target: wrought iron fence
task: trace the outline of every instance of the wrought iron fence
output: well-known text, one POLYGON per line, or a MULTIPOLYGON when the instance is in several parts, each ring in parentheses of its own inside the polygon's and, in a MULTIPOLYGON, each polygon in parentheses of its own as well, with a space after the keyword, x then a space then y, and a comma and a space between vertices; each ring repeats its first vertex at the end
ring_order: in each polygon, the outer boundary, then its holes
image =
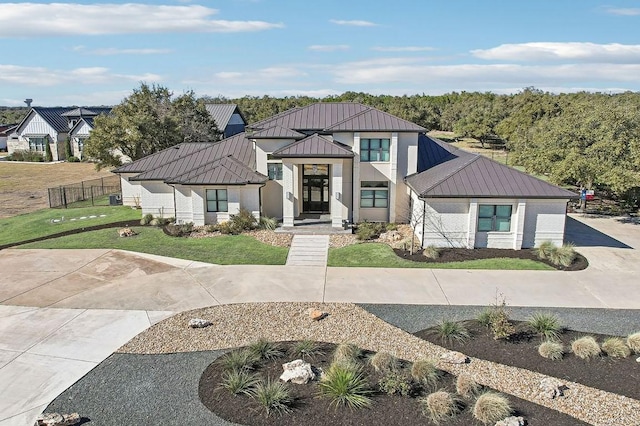
POLYGON ((121 189, 119 176, 115 175, 106 177, 84 181, 77 183, 48 188, 48 198, 50 208, 65 208, 82 207, 100 205, 111 205, 121 203, 121 189))

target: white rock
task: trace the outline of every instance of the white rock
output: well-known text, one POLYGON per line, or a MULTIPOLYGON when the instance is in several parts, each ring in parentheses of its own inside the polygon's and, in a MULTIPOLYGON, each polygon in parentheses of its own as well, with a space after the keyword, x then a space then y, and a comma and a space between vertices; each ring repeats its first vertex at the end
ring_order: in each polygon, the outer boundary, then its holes
POLYGON ((445 362, 455 364, 463 364, 469 362, 470 360, 467 356, 460 352, 452 351, 448 351, 450 352, 443 353, 439 358, 445 362))
POLYGON ((519 417, 511 416, 495 423, 495 426, 524 426, 525 424, 523 417, 519 417))
POLYGON ((568 389, 567 385, 556 378, 548 378, 542 379, 539 386, 541 390, 539 396, 545 398, 550 399, 554 399, 563 395, 564 390, 568 389))
POLYGON ((282 365, 284 371, 279 380, 286 382, 290 382, 296 384, 305 384, 314 379, 316 374, 313 372, 311 364, 300 359, 298 359, 282 365))
POLYGON ((197 318, 193 318, 192 320, 191 318, 188 324, 190 328, 204 328, 212 325, 213 324, 211 321, 203 319, 197 318))
POLYGON ((640 358, 639 356, 636 360, 636 362, 640 363, 640 358))
POLYGON ((79 423, 81 419, 78 413, 67 414, 51 413, 43 413, 38 416, 36 420, 35 426, 67 426, 74 425, 79 423))

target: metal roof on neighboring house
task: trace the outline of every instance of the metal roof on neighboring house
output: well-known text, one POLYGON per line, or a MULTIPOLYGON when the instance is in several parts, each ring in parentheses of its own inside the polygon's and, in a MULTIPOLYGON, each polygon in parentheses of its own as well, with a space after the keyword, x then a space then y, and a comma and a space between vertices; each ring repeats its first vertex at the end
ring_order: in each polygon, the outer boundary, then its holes
POLYGON ((207 111, 212 117, 215 122, 217 127, 220 132, 224 132, 233 114, 237 112, 242 118, 245 123, 247 122, 236 104, 206 104, 205 106, 207 111))
POLYGON ((281 138, 288 139, 298 139, 306 137, 306 135, 302 133, 278 125, 264 129, 256 131, 247 136, 253 139, 277 139, 281 138))
POLYGON ((232 185, 245 184, 260 184, 267 181, 268 177, 257 172, 240 162, 230 155, 223 157, 192 170, 182 175, 165 180, 169 184, 196 185, 216 185, 228 184, 232 185))
POLYGON ((316 133, 301 140, 293 143, 273 152, 272 156, 281 158, 302 157, 331 158, 342 158, 353 157, 354 153, 347 147, 332 141, 316 133))
POLYGON ((83 126, 83 123, 85 123, 90 127, 88 128, 93 129, 94 125, 94 117, 81 117, 78 121, 71 129, 69 132, 70 135, 75 135, 79 129, 83 126))
POLYGON ((421 198, 555 198, 564 199, 577 198, 576 194, 483 156, 456 149, 452 150, 445 142, 427 137, 421 139, 421 145, 427 144, 418 148, 424 150, 432 153, 431 166, 427 160, 427 168, 423 171, 406 177, 405 181, 421 198))
POLYGON ((112 108, 108 107, 91 107, 87 108, 81 107, 36 107, 31 108, 29 112, 21 122, 18 127, 18 131, 34 114, 38 114, 46 122, 57 132, 61 133, 65 133, 69 131, 69 118, 74 117, 80 117, 80 113, 84 112, 87 115, 95 116, 101 114, 108 114, 112 108))

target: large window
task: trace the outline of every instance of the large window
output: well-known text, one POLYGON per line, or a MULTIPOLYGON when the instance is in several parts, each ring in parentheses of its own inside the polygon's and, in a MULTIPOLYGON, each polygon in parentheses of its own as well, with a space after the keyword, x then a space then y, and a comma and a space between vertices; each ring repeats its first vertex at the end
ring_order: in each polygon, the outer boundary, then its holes
POLYGON ((206 190, 207 212, 228 212, 228 206, 227 189, 215 189, 213 190, 206 190))
POLYGON ((511 219, 512 209, 512 205, 479 205, 478 216, 478 232, 489 232, 493 231, 502 232, 509 232, 511 219))
POLYGON ((360 208, 384 208, 388 207, 388 182, 376 181, 361 181, 360 204, 360 208))
POLYGON ((45 147, 48 142, 48 138, 45 136, 38 136, 34 137, 30 136, 28 137, 29 143, 29 149, 32 151, 45 152, 45 147))
POLYGON ((86 138, 78 138, 78 152, 81 153, 83 151, 86 138))
POLYGON ((390 161, 390 139, 360 139, 360 160, 364 162, 390 161))
POLYGON ((282 180, 283 178, 283 167, 282 163, 269 163, 267 164, 268 172, 268 178, 271 180, 282 180))

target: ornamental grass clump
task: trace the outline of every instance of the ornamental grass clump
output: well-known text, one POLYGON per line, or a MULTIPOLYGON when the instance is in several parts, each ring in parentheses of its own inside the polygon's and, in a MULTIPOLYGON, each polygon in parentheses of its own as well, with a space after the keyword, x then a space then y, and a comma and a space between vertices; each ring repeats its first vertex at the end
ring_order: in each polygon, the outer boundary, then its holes
POLYGON ((444 391, 438 391, 428 395, 425 399, 420 400, 420 404, 424 415, 428 416, 433 423, 438 424, 455 416, 460 410, 459 402, 451 393, 444 391))
POLYGON ((376 372, 387 372, 398 369, 400 365, 399 360, 392 355, 386 352, 378 352, 369 358, 369 362, 376 372))
POLYGON ((435 327, 431 333, 435 335, 443 342, 448 342, 449 344, 458 343, 464 344, 470 337, 470 335, 466 327, 460 322, 445 320, 441 320, 435 327))
POLYGON ((350 343, 343 343, 338 345, 335 349, 333 356, 333 362, 336 363, 355 364, 356 366, 359 362, 359 358, 362 353, 361 349, 355 345, 350 343))
POLYGON ((294 343, 291 349, 292 354, 297 357, 304 359, 308 358, 312 358, 316 356, 320 356, 326 354, 320 349, 319 344, 312 340, 303 340, 294 343))
POLYGON ((498 393, 488 391, 479 395, 474 404, 472 410, 473 417, 477 420, 486 425, 489 424, 493 424, 511 415, 513 410, 509 401, 506 397, 498 393))
POLYGON ((612 358, 628 358, 631 354, 631 349, 625 344, 624 340, 618 337, 611 337, 604 340, 601 346, 602 351, 608 356, 612 358))
POLYGON ((534 250, 538 258, 544 260, 550 259, 551 255, 551 254, 556 248, 555 244, 551 241, 548 240, 543 242, 535 249, 534 250))
POLYGON ((413 379, 427 389, 435 389, 440 378, 440 373, 434 361, 424 359, 422 360, 418 360, 413 363, 411 367, 411 375, 413 379))
POLYGON ((636 332, 636 333, 631 334, 627 337, 626 342, 627 346, 636 354, 640 353, 640 332, 636 332))
POLYGON ((251 353, 259 360, 272 360, 277 359, 283 356, 284 352, 281 348, 277 343, 270 342, 264 339, 259 339, 259 340, 251 344, 248 348, 251 353))
POLYGON ((561 265, 567 267, 571 265, 576 257, 576 253, 573 244, 569 243, 557 248, 557 249, 551 252, 551 257, 548 259, 555 265, 561 265))
POLYGON ((555 315, 548 313, 535 313, 527 322, 528 326, 541 337, 546 340, 556 340, 558 339, 562 328, 559 319, 555 315))
POLYGON ((538 348, 538 353, 543 357, 547 359, 554 360, 561 360, 564 355, 564 347, 561 342, 553 341, 544 341, 538 348))
POLYGON ((254 388, 259 382, 260 380, 258 376, 245 370, 231 370, 225 372, 220 386, 235 395, 246 395, 250 396, 254 388))
POLYGON ((588 359, 596 357, 600 355, 601 351, 600 347, 596 341, 592 336, 585 336, 574 340, 571 344, 571 348, 574 354, 579 357, 583 359, 588 359))
POLYGON ((265 409, 267 416, 274 414, 284 414, 292 412, 291 406, 293 399, 287 387, 281 382, 268 380, 266 381, 259 381, 249 395, 257 401, 260 406, 265 409))
POLYGON ((351 408, 365 408, 370 406, 372 402, 368 395, 372 393, 368 383, 362 373, 361 368, 353 364, 347 364, 340 362, 334 362, 329 367, 321 379, 319 386, 320 395, 331 399, 330 405, 334 405, 336 408, 345 406, 351 408))
POLYGON ((253 352, 248 349, 243 349, 239 350, 235 350, 229 353, 223 357, 221 361, 225 371, 232 371, 253 370, 256 366, 260 360, 253 352))
POLYGON ((268 217, 264 216, 261 216, 259 222, 259 228, 262 229, 266 230, 270 230, 272 231, 276 229, 278 224, 278 220, 275 218, 268 217))
POLYGON ((482 386, 475 381, 472 376, 468 373, 462 373, 459 374, 456 380, 456 392, 460 395, 465 398, 470 399, 478 395, 482 388, 482 386))

